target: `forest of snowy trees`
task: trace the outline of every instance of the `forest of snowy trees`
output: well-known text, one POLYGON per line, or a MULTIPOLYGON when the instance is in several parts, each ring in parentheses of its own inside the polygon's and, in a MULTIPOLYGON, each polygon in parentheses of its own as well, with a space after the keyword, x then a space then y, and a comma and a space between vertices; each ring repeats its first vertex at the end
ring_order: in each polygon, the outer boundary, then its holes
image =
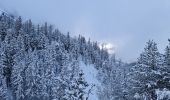
POLYGON ((58 29, 54 29, 52 25, 45 23, 41 25, 37 25, 33 24, 31 20, 26 21, 22 21, 22 17, 14 17, 4 13, 0 17, 0 100, 89 100, 88 96, 93 94, 89 94, 87 87, 92 86, 86 82, 84 73, 80 68, 80 61, 82 61, 87 65, 92 64, 98 72, 96 77, 102 85, 98 88, 96 100, 170 100, 170 39, 169 44, 165 49, 165 54, 158 53, 157 44, 153 40, 149 40, 146 44, 145 48, 138 58, 137 61, 129 64, 125 63, 120 60, 116 59, 115 55, 110 55, 105 48, 100 48, 98 42, 94 42, 80 35, 77 37, 71 37, 69 33, 65 34, 61 33, 58 29))

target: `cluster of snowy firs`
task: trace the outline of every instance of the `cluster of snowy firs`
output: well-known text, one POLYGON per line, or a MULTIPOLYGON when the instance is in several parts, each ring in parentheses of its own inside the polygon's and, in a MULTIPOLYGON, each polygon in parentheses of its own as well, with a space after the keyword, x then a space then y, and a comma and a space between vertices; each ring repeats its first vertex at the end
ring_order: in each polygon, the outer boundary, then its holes
POLYGON ((147 42, 147 44, 136 63, 126 64, 120 60, 116 60, 114 55, 110 55, 104 48, 99 48, 98 42, 91 42, 89 38, 88 42, 83 36, 79 36, 74 38, 70 36, 68 32, 65 36, 58 30, 53 28, 53 26, 46 23, 43 25, 36 25, 31 22, 31 20, 24 22, 23 23, 21 17, 15 18, 10 16, 3 13, 0 17, 0 100, 89 100, 89 95, 94 95, 90 93, 95 85, 88 84, 85 79, 84 73, 80 68, 80 62, 83 61, 87 65, 92 64, 98 72, 96 78, 100 81, 101 85, 97 87, 97 95, 96 99, 103 100, 157 100, 169 100, 170 78, 170 45, 165 50, 165 55, 161 54, 158 52, 156 43, 152 41, 147 42))
POLYGON ((72 38, 69 36, 69 32, 66 36, 56 29, 53 29, 53 26, 46 23, 43 25, 38 25, 32 24, 31 20, 24 22, 23 23, 21 17, 17 18, 14 18, 3 13, 0 17, 0 100, 87 100, 90 94, 91 88, 89 88, 92 84, 87 84, 82 71, 79 66, 79 62, 82 61, 86 64, 93 64, 98 70, 101 66, 103 61, 105 61, 109 56, 106 50, 101 50, 99 47, 97 42, 90 42, 90 40, 86 41, 83 36, 72 38), (87 86, 89 90, 86 90, 87 86))

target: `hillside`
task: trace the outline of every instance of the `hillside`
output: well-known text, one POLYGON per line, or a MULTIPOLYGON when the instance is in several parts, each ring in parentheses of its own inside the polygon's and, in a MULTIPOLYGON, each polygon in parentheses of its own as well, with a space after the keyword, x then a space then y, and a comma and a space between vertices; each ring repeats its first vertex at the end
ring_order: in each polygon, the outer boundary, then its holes
POLYGON ((84 36, 80 35, 76 37, 70 36, 70 33, 63 33, 46 22, 41 25, 34 24, 31 20, 23 21, 21 17, 14 18, 7 14, 3 13, 0 16, 0 100, 169 100, 170 82, 170 44, 166 47, 164 55, 160 53, 157 48, 157 44, 152 40, 148 41, 143 51, 135 62, 129 64, 125 63, 120 59, 118 60, 114 54, 109 54, 107 49, 104 47, 99 47, 99 44, 89 39, 87 40, 84 36))

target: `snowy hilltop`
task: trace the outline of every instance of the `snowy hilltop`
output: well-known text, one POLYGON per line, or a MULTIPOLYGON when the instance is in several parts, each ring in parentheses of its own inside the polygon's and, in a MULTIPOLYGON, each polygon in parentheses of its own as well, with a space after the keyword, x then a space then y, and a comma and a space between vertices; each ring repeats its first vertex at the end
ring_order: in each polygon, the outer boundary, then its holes
POLYGON ((136 61, 128 64, 119 59, 116 58, 114 53, 110 54, 108 50, 97 42, 87 39, 81 35, 73 38, 69 33, 65 34, 56 29, 51 25, 47 23, 40 25, 33 24, 31 20, 23 21, 21 17, 15 18, 5 13, 1 13, 0 18, 0 100, 170 100, 170 44, 166 47, 164 55, 160 53, 157 48, 157 44, 153 40, 149 40, 146 44, 145 48, 136 61))

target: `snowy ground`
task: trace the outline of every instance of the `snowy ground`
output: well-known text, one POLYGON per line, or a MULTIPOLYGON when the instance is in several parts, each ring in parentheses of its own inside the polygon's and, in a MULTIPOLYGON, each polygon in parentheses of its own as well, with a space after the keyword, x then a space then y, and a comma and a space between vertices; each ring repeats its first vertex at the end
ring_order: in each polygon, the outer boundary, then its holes
POLYGON ((165 99, 165 98, 169 100, 170 98, 170 91, 169 91, 166 89, 161 90, 157 89, 156 92, 157 96, 157 100, 161 100, 165 99))
POLYGON ((82 62, 80 62, 80 68, 84 73, 86 82, 87 81, 89 85, 89 86, 87 90, 89 90, 90 89, 92 85, 96 85, 92 88, 91 94, 89 96, 89 100, 98 100, 97 93, 97 87, 101 85, 100 84, 96 77, 97 73, 97 71, 94 67, 93 65, 86 65, 82 62))

